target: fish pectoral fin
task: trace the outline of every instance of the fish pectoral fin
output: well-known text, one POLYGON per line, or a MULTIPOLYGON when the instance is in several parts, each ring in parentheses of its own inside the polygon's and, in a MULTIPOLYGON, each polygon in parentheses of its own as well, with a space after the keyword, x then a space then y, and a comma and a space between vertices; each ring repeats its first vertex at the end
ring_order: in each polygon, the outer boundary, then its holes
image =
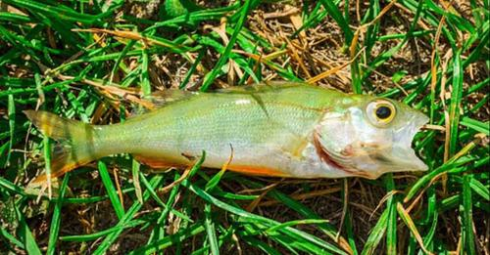
POLYGON ((162 158, 157 158, 140 155, 133 155, 134 158, 141 163, 155 169, 159 169, 175 167, 180 168, 187 167, 188 165, 184 163, 172 161, 173 160, 162 158))
POLYGON ((301 159, 303 156, 304 151, 310 143, 310 142, 307 138, 303 138, 301 139, 297 139, 299 140, 290 147, 292 147, 291 150, 284 149, 285 153, 289 153, 293 159, 301 159))
POLYGON ((279 170, 260 166, 237 165, 230 165, 226 168, 229 170, 245 174, 261 176, 280 177, 285 177, 289 176, 289 175, 279 170))

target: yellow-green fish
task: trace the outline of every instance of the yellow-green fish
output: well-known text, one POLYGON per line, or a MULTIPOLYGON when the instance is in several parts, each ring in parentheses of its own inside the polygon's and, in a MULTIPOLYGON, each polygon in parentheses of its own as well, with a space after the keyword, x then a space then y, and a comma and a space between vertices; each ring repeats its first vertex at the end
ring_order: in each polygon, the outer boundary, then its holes
MULTIPOLYGON (((161 101, 162 105, 155 110, 133 117, 121 124, 105 125, 91 125, 76 121, 64 119, 47 112, 30 110, 25 112, 29 119, 48 136, 62 143, 54 150, 51 168, 52 176, 56 177, 92 161, 112 154, 127 153, 134 155, 140 161, 154 167, 187 167, 205 151, 206 157, 202 167, 221 168, 232 157, 227 169, 249 174, 301 178, 334 178, 356 176, 374 179, 387 172, 427 170, 427 166, 419 159, 411 148, 412 139, 421 126, 428 122, 428 118, 420 112, 393 100, 364 95, 350 95, 300 83, 270 82, 262 85, 235 87, 208 93, 168 90, 161 101)), ((36 181, 43 181, 45 176, 36 181)))

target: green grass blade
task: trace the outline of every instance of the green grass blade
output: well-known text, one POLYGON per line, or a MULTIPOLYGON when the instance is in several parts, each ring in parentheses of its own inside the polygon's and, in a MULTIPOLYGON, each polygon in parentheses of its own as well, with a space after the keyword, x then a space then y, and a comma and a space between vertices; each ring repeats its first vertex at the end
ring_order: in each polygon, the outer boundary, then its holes
POLYGON ((19 220, 19 226, 17 235, 22 242, 28 254, 33 255, 40 255, 42 254, 40 249, 28 225, 25 220, 25 218, 19 209, 20 208, 14 208, 16 209, 16 213, 19 220))
MULTIPOLYGON (((105 237, 105 238, 100 244, 94 252, 94 254, 101 254, 99 255, 105 254, 108 248, 112 245, 122 232, 123 228, 121 227, 116 230, 105 237)), ((138 202, 135 202, 126 212, 126 213, 116 226, 123 226, 127 224, 141 208, 144 205, 138 202)), ((155 176, 150 181, 150 183, 154 189, 163 179, 161 176, 155 176)), ((149 191, 145 191, 143 195, 143 201, 146 201, 150 196, 149 191)))
POLYGON ((68 186, 68 182, 70 177, 70 173, 66 173, 64 177, 61 185, 59 191, 58 199, 56 202, 51 223, 49 235, 48 248, 46 254, 55 254, 56 248, 58 241, 59 231, 61 223, 61 216, 63 204, 63 199, 65 195, 68 186))
POLYGON ((449 149, 450 155, 454 155, 456 152, 458 144, 458 134, 459 130, 458 127, 460 120, 460 110, 463 86, 463 75, 464 75, 461 63, 461 51, 457 50, 454 55, 453 60, 454 60, 453 65, 453 78, 451 100, 449 108, 450 123, 450 140, 449 149))
POLYGON ((473 201, 472 197, 471 180, 474 177, 471 175, 465 175, 463 178, 463 203, 462 208, 463 206, 462 215, 463 220, 462 224, 463 242, 466 252, 471 255, 476 254, 475 243, 475 238, 473 230, 473 206, 472 201, 473 201))
POLYGON ((490 191, 488 185, 485 185, 475 178, 469 178, 469 184, 471 188, 475 193, 479 195, 488 202, 489 200, 490 202, 490 191))
POLYGON ((372 229, 369 235, 361 254, 365 255, 374 254, 377 247, 381 241, 381 240, 385 234, 387 227, 388 219, 390 215, 390 210, 389 208, 384 210, 384 211, 381 215, 376 224, 372 229))
POLYGON ((213 82, 220 72, 222 67, 226 62, 229 58, 230 53, 245 22, 252 0, 245 0, 244 4, 240 12, 240 17, 235 26, 234 31, 229 40, 228 44, 218 60, 215 66, 204 78, 203 84, 200 89, 202 91, 206 91, 213 82))
POLYGON ((478 132, 480 132, 488 136, 490 135, 490 124, 488 121, 486 122, 485 123, 468 117, 463 117, 461 120, 460 124, 467 127, 472 129, 478 132))
POLYGON ((125 214, 124 209, 117 193, 117 191, 112 181, 108 172, 107 167, 105 163, 101 161, 98 162, 98 167, 101 179, 104 186, 111 202, 115 212, 119 220, 121 220, 124 215, 125 214))
POLYGON ((207 237, 210 244, 211 252, 211 254, 216 255, 220 254, 219 249, 218 240, 216 236, 215 222, 212 220, 211 206, 210 204, 206 204, 204 210, 205 216, 205 220, 204 224, 206 229, 207 237))

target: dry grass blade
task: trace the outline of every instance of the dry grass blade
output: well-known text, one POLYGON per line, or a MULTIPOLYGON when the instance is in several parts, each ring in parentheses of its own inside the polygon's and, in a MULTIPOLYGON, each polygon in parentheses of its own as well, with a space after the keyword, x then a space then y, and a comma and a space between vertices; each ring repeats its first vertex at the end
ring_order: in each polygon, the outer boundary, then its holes
POLYGON ((351 64, 360 56, 363 51, 364 50, 360 50, 351 60, 340 65, 335 67, 307 80, 306 82, 310 84, 313 84, 332 75, 336 74, 336 73, 345 68, 351 64))
POLYGON ((178 179, 170 184, 158 190, 158 193, 163 195, 164 194, 168 193, 172 188, 179 184, 186 179, 189 175, 192 169, 192 167, 188 167, 178 179))
MULTIPOLYGON (((147 109, 151 110, 155 109, 155 105, 149 101, 140 99, 137 95, 141 93, 137 90, 130 88, 124 88, 116 84, 103 84, 99 82, 86 79, 82 79, 78 81, 86 84, 96 87, 105 93, 108 97, 113 99, 112 95, 115 95, 119 97, 142 106, 147 109)), ((57 75, 62 80, 75 80, 75 77, 71 76, 63 75, 57 75)))
POLYGON ((412 219, 407 211, 406 211, 401 203, 397 203, 397 210, 400 215, 400 216, 413 235, 424 252, 427 254, 433 255, 433 253, 426 249, 423 240, 412 219))
MULTIPOLYGON (((314 191, 306 193, 291 195, 291 198, 295 200, 300 201, 313 198, 318 197, 324 196, 340 192, 341 188, 339 187, 335 187, 333 188, 332 188, 321 190, 314 191)), ((279 202, 281 201, 271 200, 270 201, 266 201, 262 202, 257 206, 262 207, 266 207, 273 206, 281 203, 279 202)))
POLYGON ((249 204, 246 208, 247 211, 251 212, 255 210, 258 206, 263 206, 264 203, 260 203, 265 196, 266 196, 268 192, 277 186, 281 182, 277 182, 267 186, 268 188, 262 191, 260 195, 249 204))
POLYGON ((99 33, 103 33, 112 35, 119 38, 133 40, 142 41, 145 46, 154 45, 169 48, 176 48, 180 50, 184 50, 184 47, 179 45, 174 44, 161 40, 157 40, 141 34, 137 32, 129 31, 113 30, 94 28, 89 29, 73 29, 72 32, 82 32, 99 33))
POLYGON ((393 5, 395 5, 397 1, 395 0, 393 1, 392 1, 380 11, 380 12, 373 20, 368 23, 364 24, 358 28, 357 28, 355 33, 354 34, 353 39, 349 48, 350 50, 350 55, 352 60, 356 58, 357 51, 357 47, 360 35, 369 27, 376 23, 377 22, 391 9, 393 5))

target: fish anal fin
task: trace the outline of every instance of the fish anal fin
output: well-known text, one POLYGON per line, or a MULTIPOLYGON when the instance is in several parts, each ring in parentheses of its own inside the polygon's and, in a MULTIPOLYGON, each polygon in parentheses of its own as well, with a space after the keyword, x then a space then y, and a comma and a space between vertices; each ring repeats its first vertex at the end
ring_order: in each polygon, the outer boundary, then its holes
POLYGON ((230 165, 226 168, 229 170, 245 174, 260 176, 279 177, 285 177, 289 176, 288 174, 280 171, 280 170, 259 166, 239 165, 230 165))
POLYGON ((183 168, 189 166, 183 163, 175 162, 171 160, 163 158, 157 158, 139 155, 133 155, 136 160, 143 164, 155 169, 161 169, 174 167, 183 168))

